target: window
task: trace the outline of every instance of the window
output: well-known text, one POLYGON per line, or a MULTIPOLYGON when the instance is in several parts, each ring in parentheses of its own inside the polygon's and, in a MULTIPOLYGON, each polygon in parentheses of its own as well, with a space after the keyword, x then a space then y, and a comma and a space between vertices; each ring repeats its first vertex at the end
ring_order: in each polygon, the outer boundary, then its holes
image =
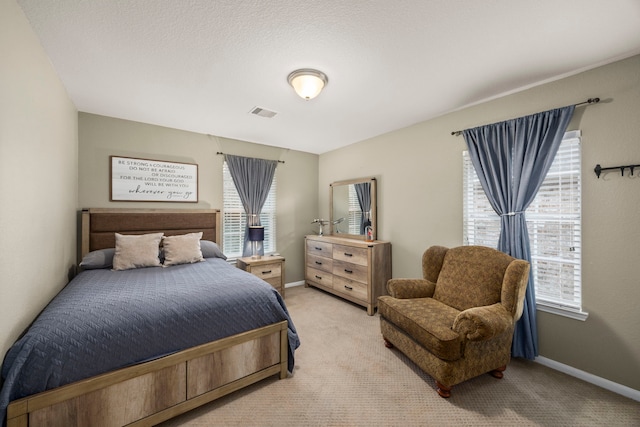
MULTIPOLYGON (((239 196, 232 179, 226 161, 223 165, 223 246, 225 255, 230 259, 242 257, 243 248, 243 239, 246 223, 246 215, 239 196)), ((263 243, 265 254, 275 252, 276 244, 276 176, 275 173, 271 187, 260 216, 260 223, 264 227, 265 239, 263 243)))
MULTIPOLYGON (((580 131, 573 131, 565 134, 555 159, 536 197, 525 213, 531 246, 532 268, 535 285, 535 295, 538 309, 565 315, 582 320, 586 319, 586 313, 582 313, 581 298, 581 178, 580 131)), ((500 221, 498 216, 493 210, 481 186, 469 157, 467 150, 463 154, 463 196, 464 240, 466 244, 497 247, 500 229, 500 221)))

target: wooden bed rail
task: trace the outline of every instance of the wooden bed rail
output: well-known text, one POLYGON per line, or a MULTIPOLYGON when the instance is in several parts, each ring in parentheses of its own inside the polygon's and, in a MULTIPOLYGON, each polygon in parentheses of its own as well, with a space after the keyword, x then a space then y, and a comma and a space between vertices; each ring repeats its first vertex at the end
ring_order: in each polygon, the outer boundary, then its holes
POLYGON ((113 426, 151 426, 176 416, 268 377, 278 374, 281 380, 287 377, 288 355, 288 321, 282 321, 277 323, 205 344, 147 362, 104 374, 11 402, 7 411, 7 427, 65 427, 90 425, 94 427, 113 426))

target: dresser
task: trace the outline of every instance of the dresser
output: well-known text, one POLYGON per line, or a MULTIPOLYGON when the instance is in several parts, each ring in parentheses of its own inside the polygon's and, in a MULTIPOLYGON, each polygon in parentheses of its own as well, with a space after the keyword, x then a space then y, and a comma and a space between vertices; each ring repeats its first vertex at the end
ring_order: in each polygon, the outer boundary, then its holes
POLYGON ((377 306, 377 297, 386 294, 386 283, 391 277, 391 246, 389 242, 378 241, 368 242, 361 240, 332 236, 309 235, 305 237, 305 285, 319 288, 367 308, 367 314, 373 315, 377 306))
POLYGON ((236 263, 237 267, 254 275, 264 280, 270 284, 280 293, 283 298, 285 297, 284 277, 285 269, 285 260, 282 256, 272 255, 261 256, 261 259, 252 259, 252 257, 247 257, 239 258, 236 263))

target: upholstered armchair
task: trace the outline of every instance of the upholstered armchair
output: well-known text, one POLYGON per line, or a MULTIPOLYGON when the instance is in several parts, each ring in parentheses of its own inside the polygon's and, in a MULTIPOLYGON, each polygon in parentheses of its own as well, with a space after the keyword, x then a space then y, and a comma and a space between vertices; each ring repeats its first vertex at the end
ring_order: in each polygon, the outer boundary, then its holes
POLYGON ((452 386, 482 374, 489 373, 500 379, 510 359, 514 325, 521 315, 530 266, 528 262, 516 259, 502 252, 483 246, 464 246, 450 249, 440 246, 433 246, 425 251, 422 258, 423 279, 390 279, 387 284, 388 295, 379 297, 378 304, 382 336, 387 347, 398 349, 435 380, 438 394, 443 397, 450 397, 452 386))

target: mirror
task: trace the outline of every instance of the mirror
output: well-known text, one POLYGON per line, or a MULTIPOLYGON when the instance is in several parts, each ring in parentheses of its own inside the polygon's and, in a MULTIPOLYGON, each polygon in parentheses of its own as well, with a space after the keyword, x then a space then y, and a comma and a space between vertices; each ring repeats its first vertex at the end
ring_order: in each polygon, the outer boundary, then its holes
POLYGON ((377 237, 376 214, 376 178, 363 178, 351 180, 334 182, 330 186, 330 218, 331 234, 361 239, 365 239, 365 227, 369 224, 372 228, 372 237, 374 241, 377 237))

